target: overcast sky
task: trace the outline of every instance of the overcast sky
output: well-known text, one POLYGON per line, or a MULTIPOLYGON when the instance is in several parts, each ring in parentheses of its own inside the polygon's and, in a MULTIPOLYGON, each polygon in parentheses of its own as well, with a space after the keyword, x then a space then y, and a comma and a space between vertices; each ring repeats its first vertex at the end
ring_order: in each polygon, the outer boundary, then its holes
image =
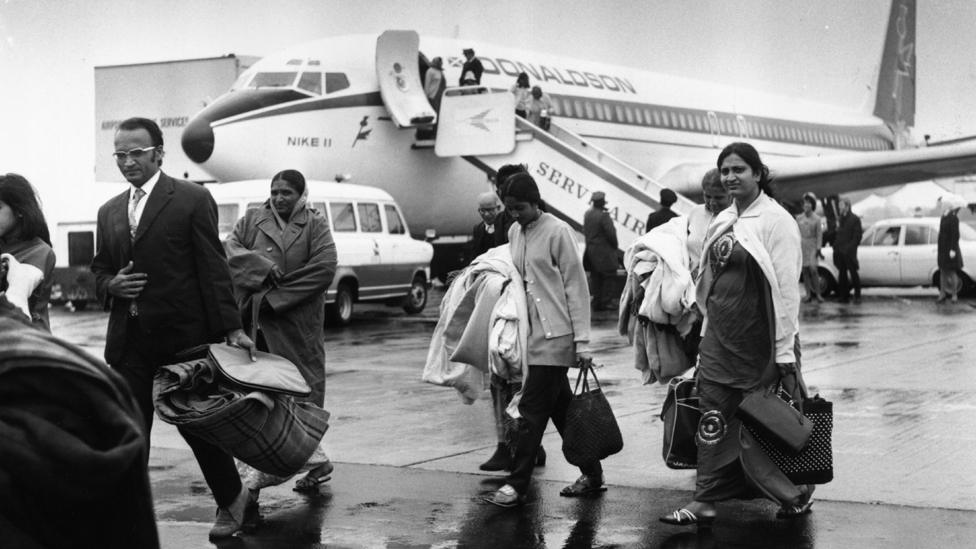
MULTIPOLYGON (((45 194, 69 189, 68 184, 93 179, 94 151, 93 66, 218 56, 230 53, 261 56, 306 40, 347 33, 378 32, 389 28, 416 29, 420 34, 465 38, 731 84, 855 108, 870 106, 890 4, 889 0, 467 0, 340 1, 332 0, 0 0, 0 170, 25 173, 45 194)), ((976 3, 972 0, 922 0, 918 9, 916 134, 930 133, 936 140, 976 133, 976 3)))

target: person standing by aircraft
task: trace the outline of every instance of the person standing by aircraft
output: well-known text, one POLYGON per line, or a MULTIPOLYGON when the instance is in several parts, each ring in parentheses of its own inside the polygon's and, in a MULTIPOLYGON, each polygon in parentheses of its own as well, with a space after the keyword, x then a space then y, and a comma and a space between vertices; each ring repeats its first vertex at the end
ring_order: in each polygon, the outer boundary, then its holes
POLYGON ((704 175, 701 182, 703 203, 692 208, 688 215, 688 247, 690 262, 689 267, 693 278, 697 278, 707 228, 718 213, 727 208, 731 203, 731 198, 728 192, 722 184, 718 170, 713 168, 704 175))
POLYGON ((442 57, 434 57, 431 61, 424 78, 424 90, 427 97, 435 112, 439 112, 441 98, 444 92, 446 85, 443 73, 442 62, 442 57))
POLYGON ((466 59, 462 67, 461 75, 459 83, 462 86, 480 85, 482 74, 484 70, 483 66, 480 60, 475 55, 473 48, 467 48, 463 50, 463 54, 466 59))
POLYGON ((771 197, 768 170, 753 146, 738 141, 725 147, 716 161, 723 183, 734 200, 733 206, 720 212, 708 228, 697 287, 697 305, 705 316, 696 383, 702 415, 696 437, 698 450, 695 494, 691 503, 659 518, 662 522, 675 525, 709 525, 716 516, 715 502, 767 496, 781 505, 777 517, 792 518, 810 512, 814 485, 795 486, 766 456, 757 456, 758 444, 734 414, 746 393, 783 383, 794 394, 797 389, 796 342, 799 318, 798 281, 802 262, 799 231, 793 217, 771 197))
POLYGON ((960 289, 960 283, 959 271, 964 267, 959 242, 960 237, 958 211, 965 205, 956 198, 949 198, 944 200, 942 205, 944 210, 940 223, 937 245, 937 262, 940 280, 938 303, 942 303, 950 296, 953 303, 958 301, 958 293, 960 289))
POLYGON ((555 107, 548 95, 544 94, 540 86, 532 86, 531 94, 531 98, 528 105, 528 121, 544 130, 548 131, 551 124, 551 118, 555 113, 555 107))
POLYGON ((531 94, 529 77, 527 73, 521 72, 517 77, 516 83, 512 86, 511 91, 515 97, 515 114, 523 118, 527 118, 529 106, 531 99, 531 94))
POLYGON ((478 196, 478 213, 482 221, 474 225, 465 263, 469 264, 477 257, 492 248, 507 243, 507 238, 501 215, 503 208, 501 201, 496 193, 491 191, 486 191, 478 196))
MULTIPOLYGON (((168 176, 160 170, 164 154, 162 131, 154 121, 144 118, 129 118, 120 123, 115 133, 113 155, 130 188, 102 205, 97 214, 97 250, 91 264, 99 299, 110 312, 105 347, 105 361, 125 379, 142 414, 142 427, 148 444, 153 418, 153 377, 160 366, 177 362, 176 353, 194 346, 223 339, 231 345, 253 350, 253 343, 243 331, 233 294, 227 262, 218 236, 216 203, 204 187, 168 176)), ((223 450, 181 429, 180 433, 192 449, 218 507, 215 523, 209 534, 212 539, 229 537, 241 529, 248 492, 242 485, 233 458, 223 450)))
POLYGON ((833 261, 839 272, 838 294, 840 302, 846 303, 850 302, 851 285, 853 285, 854 297, 854 302, 859 304, 861 296, 861 286, 858 271, 857 249, 862 237, 862 228, 860 218, 851 212, 851 204, 849 199, 843 197, 839 202, 839 212, 833 244, 833 261))
POLYGON ((679 215, 671 210, 670 206, 674 204, 677 200, 677 196, 675 192, 668 188, 662 188, 659 194, 659 199, 660 209, 649 214, 645 226, 645 233, 649 232, 654 228, 665 223, 669 220, 679 215))
MULTIPOLYGON (((529 323, 526 354, 528 366, 518 410, 521 416, 513 470, 502 487, 484 500, 499 507, 514 507, 524 501, 543 435, 549 420, 562 432, 572 391, 567 378, 568 369, 593 360, 588 349, 590 330, 589 299, 584 270, 578 254, 572 229, 554 216, 538 209, 541 199, 536 181, 528 173, 517 173, 508 179, 502 191, 503 201, 517 223, 509 231, 512 260, 524 280, 529 312, 529 323)), ((597 462, 580 467, 582 476, 559 493, 563 496, 576 497, 598 493, 605 490, 602 465, 597 462)))
POLYGON ((597 191, 592 194, 591 201, 592 207, 584 213, 583 232, 585 240, 584 265, 590 276, 590 291, 594 310, 617 310, 617 305, 612 286, 618 267, 618 241, 613 221, 606 209, 605 192, 597 191))
POLYGON ((51 245, 48 226, 34 190, 26 178, 17 174, 10 173, 5 175, 0 175, 0 253, 10 253, 17 261, 37 267, 43 275, 42 281, 29 297, 29 309, 32 322, 37 327, 50 332, 48 307, 53 284, 53 273, 56 261, 56 257, 51 245))
POLYGON ((823 240, 823 229, 820 216, 815 213, 816 203, 816 196, 808 192, 803 195, 803 212, 795 216, 800 231, 803 262, 803 278, 807 293, 803 301, 808 303, 816 299, 817 303, 823 301, 820 291, 819 277, 817 269, 823 240))

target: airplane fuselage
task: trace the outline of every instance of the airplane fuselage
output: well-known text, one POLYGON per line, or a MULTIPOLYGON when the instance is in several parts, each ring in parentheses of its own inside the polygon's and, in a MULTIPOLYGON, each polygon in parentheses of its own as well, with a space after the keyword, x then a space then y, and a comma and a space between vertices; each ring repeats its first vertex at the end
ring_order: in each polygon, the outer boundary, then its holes
MULTIPOLYGON (((351 174, 353 182, 384 188, 400 203, 415 233, 432 227, 441 235, 467 235, 476 221, 476 195, 490 188, 484 173, 464 158, 439 158, 431 148, 415 148, 415 132, 399 128, 390 120, 380 96, 374 59, 375 35, 324 38, 263 59, 245 73, 232 90, 199 113, 184 133, 184 150, 219 181, 267 177, 284 168, 300 169, 310 178, 331 179, 338 174, 351 174)), ((421 38, 420 49, 427 57, 444 56, 447 85, 458 84, 462 47, 474 47, 485 68, 482 85, 495 89, 509 90, 519 72, 524 72, 553 99, 559 124, 667 186, 689 196, 697 195, 700 176, 714 164, 719 150, 731 141, 749 140, 775 170, 776 158, 823 155, 843 152, 892 150, 893 135, 881 119, 867 114, 720 85, 630 69, 457 40, 421 38)), ((541 176, 542 166, 528 166, 541 176)))

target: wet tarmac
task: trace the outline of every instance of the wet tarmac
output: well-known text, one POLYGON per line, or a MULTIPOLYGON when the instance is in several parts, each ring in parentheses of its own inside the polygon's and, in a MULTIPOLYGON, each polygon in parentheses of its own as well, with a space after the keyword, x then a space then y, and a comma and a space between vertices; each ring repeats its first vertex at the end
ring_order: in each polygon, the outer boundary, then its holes
MULTIPOLYGON (((482 504, 479 497, 497 487, 502 479, 476 470, 494 449, 494 432, 488 400, 464 406, 453 390, 419 382, 441 291, 435 287, 428 310, 415 318, 386 307, 362 307, 349 328, 327 331, 327 408, 334 414, 326 440, 337 471, 316 497, 297 496, 287 484, 262 492, 261 520, 221 547, 287 548, 612 547, 976 547, 976 435, 969 424, 976 411, 976 304, 936 305, 934 290, 868 290, 861 304, 804 305, 801 323, 805 377, 812 390, 834 402, 834 482, 818 487, 813 514, 795 521, 775 520, 773 504, 763 501, 721 503, 715 527, 709 531, 662 525, 655 518, 689 500, 695 473, 666 469, 661 459, 662 426, 658 416, 665 394, 664 386, 642 386, 627 341, 615 333, 613 316, 603 312, 594 317, 592 346, 602 367, 599 374, 624 434, 625 450, 604 462, 609 490, 601 497, 579 501, 558 496, 559 489, 579 474, 560 456, 558 436, 550 426, 544 441, 550 457, 545 467, 538 469, 528 505, 513 511, 482 504)), ((188 449, 173 428, 157 420, 152 437, 151 474, 161 537, 165 548, 212 547, 205 538, 214 514, 213 502, 188 449)), ((53 311, 54 332, 101 354, 106 318, 101 313, 53 311)))

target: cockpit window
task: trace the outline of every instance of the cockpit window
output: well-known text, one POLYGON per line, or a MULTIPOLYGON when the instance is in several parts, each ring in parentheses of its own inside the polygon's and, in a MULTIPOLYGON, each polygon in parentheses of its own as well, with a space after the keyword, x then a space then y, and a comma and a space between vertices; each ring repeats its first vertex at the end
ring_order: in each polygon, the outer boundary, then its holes
POLYGON ((299 81, 298 87, 306 91, 308 91, 317 95, 321 95, 322 91, 322 76, 320 72, 303 72, 299 81))
POLYGON ((262 72, 256 74, 252 81, 248 85, 249 88, 272 88, 289 87, 293 85, 298 74, 297 72, 262 72))
POLYGON ((343 73, 326 73, 326 93, 329 94, 349 87, 350 85, 347 76, 343 73))

